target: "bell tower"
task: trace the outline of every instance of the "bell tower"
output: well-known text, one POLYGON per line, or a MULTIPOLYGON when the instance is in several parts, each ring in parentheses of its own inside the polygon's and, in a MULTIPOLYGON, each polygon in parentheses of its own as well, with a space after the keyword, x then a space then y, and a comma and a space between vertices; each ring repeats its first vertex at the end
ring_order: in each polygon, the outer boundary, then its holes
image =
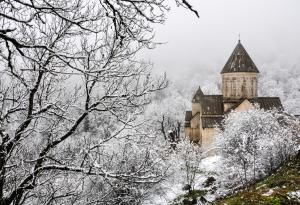
POLYGON ((254 63, 239 40, 234 50, 221 72, 222 76, 222 93, 225 100, 233 101, 241 99, 251 99, 257 97, 257 85, 258 75, 259 71, 254 63))

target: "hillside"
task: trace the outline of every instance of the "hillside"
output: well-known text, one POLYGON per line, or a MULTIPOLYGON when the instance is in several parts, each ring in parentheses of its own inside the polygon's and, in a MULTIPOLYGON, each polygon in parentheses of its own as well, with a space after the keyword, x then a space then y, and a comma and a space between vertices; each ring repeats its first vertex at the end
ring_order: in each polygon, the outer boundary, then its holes
POLYGON ((265 204, 263 205, 271 204, 269 205, 278 204, 300 204, 300 156, 299 156, 280 168, 277 172, 273 174, 264 180, 248 188, 248 189, 238 193, 228 198, 220 200, 215 203, 217 205, 221 205, 225 204, 230 205, 245 204, 243 205, 265 204))

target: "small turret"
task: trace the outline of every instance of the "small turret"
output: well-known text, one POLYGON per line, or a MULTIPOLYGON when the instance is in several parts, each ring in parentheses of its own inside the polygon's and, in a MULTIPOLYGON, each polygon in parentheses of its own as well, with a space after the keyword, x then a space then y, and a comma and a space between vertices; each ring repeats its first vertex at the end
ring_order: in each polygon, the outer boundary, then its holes
POLYGON ((199 87, 194 96, 192 100, 192 102, 200 102, 202 98, 204 95, 204 94, 201 89, 200 86, 199 87))
POLYGON ((192 100, 192 113, 193 117, 196 113, 200 112, 199 113, 201 112, 201 101, 204 95, 204 94, 201 89, 200 87, 199 87, 194 96, 192 100))

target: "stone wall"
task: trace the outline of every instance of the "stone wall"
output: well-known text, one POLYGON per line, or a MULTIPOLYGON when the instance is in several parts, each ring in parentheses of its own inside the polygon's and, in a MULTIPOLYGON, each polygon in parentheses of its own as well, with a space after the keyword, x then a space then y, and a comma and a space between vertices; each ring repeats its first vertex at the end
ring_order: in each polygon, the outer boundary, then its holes
POLYGON ((192 116, 193 116, 197 113, 199 112, 200 114, 201 108, 201 104, 199 103, 192 103, 192 116))
POLYGON ((251 99, 252 98, 257 97, 257 78, 258 74, 257 73, 245 72, 238 72, 234 73, 223 73, 222 76, 222 90, 223 98, 226 99, 232 99, 230 100, 245 98, 251 99))
POLYGON ((209 149, 212 145, 214 141, 214 135, 216 134, 215 129, 216 128, 206 128, 201 130, 202 138, 201 147, 205 150, 209 149))

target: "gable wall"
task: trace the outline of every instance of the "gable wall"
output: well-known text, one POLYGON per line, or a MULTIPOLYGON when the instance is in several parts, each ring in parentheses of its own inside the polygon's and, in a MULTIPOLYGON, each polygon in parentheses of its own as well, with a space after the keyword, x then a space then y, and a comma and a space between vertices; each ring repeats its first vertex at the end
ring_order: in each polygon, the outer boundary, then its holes
POLYGON ((251 108, 255 108, 254 107, 246 98, 238 107, 233 110, 238 111, 243 111, 247 110, 251 108))
POLYGON ((227 112, 228 110, 236 105, 236 103, 230 103, 232 102, 226 103, 228 102, 224 103, 223 102, 224 108, 224 112, 227 112))

